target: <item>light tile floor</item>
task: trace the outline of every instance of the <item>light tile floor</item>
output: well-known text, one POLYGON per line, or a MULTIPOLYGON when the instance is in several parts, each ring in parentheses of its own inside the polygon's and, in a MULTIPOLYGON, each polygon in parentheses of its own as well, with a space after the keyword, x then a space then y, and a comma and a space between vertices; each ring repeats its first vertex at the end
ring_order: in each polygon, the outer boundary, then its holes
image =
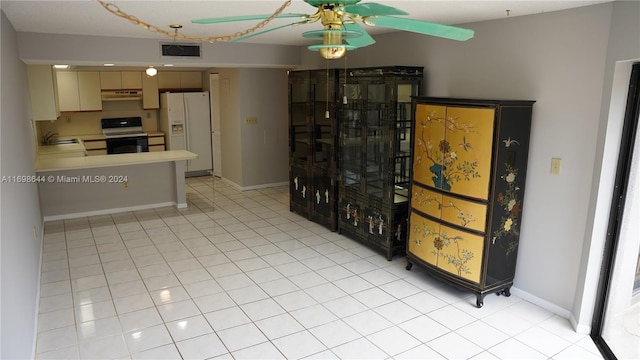
POLYGON ((402 256, 388 262, 383 255, 289 212, 287 187, 240 192, 214 177, 187 178, 188 209, 163 208, 45 223, 36 359, 231 359, 601 359, 598 351, 588 336, 574 333, 568 321, 520 298, 488 295, 481 310, 475 307, 475 296, 439 283, 417 266, 407 272, 402 256))

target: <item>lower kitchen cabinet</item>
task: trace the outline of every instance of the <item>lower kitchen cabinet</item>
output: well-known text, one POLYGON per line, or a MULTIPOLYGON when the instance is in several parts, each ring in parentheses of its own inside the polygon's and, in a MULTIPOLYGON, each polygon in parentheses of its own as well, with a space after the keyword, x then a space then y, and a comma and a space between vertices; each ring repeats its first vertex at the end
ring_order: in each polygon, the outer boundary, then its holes
POLYGON ((458 287, 476 293, 476 306, 481 308, 486 294, 495 293, 509 296, 515 273, 521 224, 533 101, 520 101, 478 100, 443 98, 416 97, 412 99, 414 112, 413 151, 413 169, 411 179, 411 196, 409 210, 409 237, 407 243, 407 271, 415 264, 424 267, 430 274, 458 287))
POLYGON ((83 144, 89 156, 98 155, 107 155, 107 149, 106 140, 102 139, 83 139, 83 144))
POLYGON ((164 134, 162 133, 149 133, 148 136, 148 147, 150 152, 155 151, 165 151, 165 141, 164 134))

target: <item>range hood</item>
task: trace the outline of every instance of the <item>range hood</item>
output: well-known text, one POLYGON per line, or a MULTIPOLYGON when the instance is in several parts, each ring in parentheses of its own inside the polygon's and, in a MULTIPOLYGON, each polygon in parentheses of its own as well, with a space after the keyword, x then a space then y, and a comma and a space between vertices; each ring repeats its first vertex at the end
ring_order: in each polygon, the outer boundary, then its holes
POLYGON ((142 91, 138 90, 109 90, 107 91, 102 91, 101 93, 102 97, 102 101, 113 101, 142 100, 142 91))

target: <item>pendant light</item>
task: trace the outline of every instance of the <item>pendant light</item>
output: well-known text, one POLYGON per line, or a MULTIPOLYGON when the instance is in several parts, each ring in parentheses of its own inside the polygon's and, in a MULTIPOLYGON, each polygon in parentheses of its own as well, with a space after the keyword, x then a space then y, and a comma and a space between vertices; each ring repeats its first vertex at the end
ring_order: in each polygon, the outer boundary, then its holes
POLYGON ((148 77, 152 77, 156 75, 157 75, 158 70, 152 66, 149 66, 145 71, 145 72, 148 77))

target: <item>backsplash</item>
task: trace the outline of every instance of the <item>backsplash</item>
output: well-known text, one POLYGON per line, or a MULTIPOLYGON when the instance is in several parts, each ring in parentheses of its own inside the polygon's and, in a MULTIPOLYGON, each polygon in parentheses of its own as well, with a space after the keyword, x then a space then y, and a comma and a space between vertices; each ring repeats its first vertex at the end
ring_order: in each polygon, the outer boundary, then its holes
POLYGON ((57 133, 61 136, 66 136, 96 134, 102 134, 101 123, 101 118, 110 118, 140 116, 142 120, 143 131, 149 132, 158 130, 158 110, 142 110, 140 101, 112 101, 102 103, 104 109, 100 112, 76 112, 62 113, 58 120, 52 122, 46 121, 40 121, 36 123, 38 135, 38 138, 49 132, 57 133))

